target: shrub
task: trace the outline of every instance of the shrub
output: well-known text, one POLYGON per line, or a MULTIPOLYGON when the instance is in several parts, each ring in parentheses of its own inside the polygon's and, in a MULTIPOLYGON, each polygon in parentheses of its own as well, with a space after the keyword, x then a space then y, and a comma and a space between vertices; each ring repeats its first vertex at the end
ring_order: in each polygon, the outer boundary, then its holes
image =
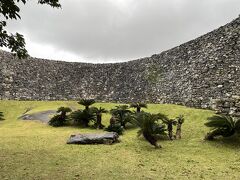
POLYGON ((71 119, 72 119, 74 124, 77 125, 85 127, 89 127, 90 120, 91 121, 97 122, 96 121, 96 115, 90 107, 89 109, 79 110, 75 111, 70 114, 71 119))
POLYGON ((111 132, 115 132, 119 134, 120 135, 122 135, 124 130, 124 128, 118 123, 110 125, 106 128, 105 129, 106 131, 111 132))
POLYGON ((117 122, 125 129, 126 128, 126 124, 132 121, 133 119, 133 115, 131 111, 129 110, 127 105, 119 105, 121 106, 116 106, 115 108, 110 110, 110 113, 115 117, 117 122))
POLYGON ((136 108, 137 112, 136 110, 137 113, 141 112, 141 108, 147 108, 147 104, 139 102, 135 103, 131 103, 130 105, 130 108, 136 108))
POLYGON ((185 116, 181 115, 176 118, 177 124, 176 135, 176 139, 181 139, 181 129, 182 125, 184 122, 184 117, 185 116))
POLYGON ((90 106, 94 104, 95 102, 95 100, 93 99, 82 99, 77 103, 84 106, 85 106, 85 110, 88 110, 90 106))
POLYGON ((206 140, 212 140, 216 137, 220 136, 227 137, 231 136, 238 132, 240 132, 240 118, 232 117, 229 115, 214 115, 214 116, 207 118, 208 122, 205 123, 206 126, 211 128, 211 130, 205 137, 206 140))
POLYGON ((67 117, 67 113, 71 112, 72 110, 70 108, 66 107, 61 107, 57 110, 57 113, 61 113, 59 114, 58 114, 52 117, 50 121, 49 120, 49 125, 56 127, 67 125, 66 124, 68 118, 67 117))
POLYGON ((102 123, 102 115, 103 113, 107 113, 108 111, 105 109, 101 107, 99 108, 93 107, 92 110, 95 115, 96 115, 96 119, 95 126, 97 129, 103 129, 104 127, 104 125, 102 123))
POLYGON ((159 122, 159 115, 157 114, 153 114, 141 112, 141 113, 138 114, 135 119, 135 123, 140 127, 140 130, 138 132, 138 136, 143 135, 146 140, 151 144, 157 148, 160 148, 161 146, 157 144, 157 135, 165 135, 165 130, 166 132, 165 126, 159 122))

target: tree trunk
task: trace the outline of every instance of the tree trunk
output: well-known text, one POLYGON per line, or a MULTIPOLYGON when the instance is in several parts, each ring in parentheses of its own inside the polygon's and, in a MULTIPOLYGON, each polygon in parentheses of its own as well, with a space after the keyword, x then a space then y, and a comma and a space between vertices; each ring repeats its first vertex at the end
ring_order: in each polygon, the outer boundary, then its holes
POLYGON ((101 115, 97 115, 97 119, 96 126, 97 129, 103 129, 104 125, 102 125, 101 121, 102 123, 102 116, 101 115))
POLYGON ((121 126, 125 129, 126 129, 126 124, 123 122, 121 122, 121 126))
POLYGON ((156 137, 155 137, 148 132, 143 132, 143 135, 146 140, 152 145, 156 148, 161 148, 161 146, 157 144, 157 140, 156 137))
POLYGON ((141 107, 137 107, 137 112, 139 113, 141 111, 141 107))
POLYGON ((169 124, 168 127, 168 135, 170 140, 173 140, 173 128, 172 124, 169 124))
POLYGON ((177 126, 176 135, 176 139, 181 139, 181 124, 178 123, 177 126))

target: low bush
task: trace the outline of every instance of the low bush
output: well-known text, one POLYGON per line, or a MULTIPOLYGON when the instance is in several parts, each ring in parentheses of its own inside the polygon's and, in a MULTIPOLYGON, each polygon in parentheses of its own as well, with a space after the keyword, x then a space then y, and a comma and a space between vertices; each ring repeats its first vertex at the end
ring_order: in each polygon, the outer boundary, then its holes
POLYGON ((52 117, 50 121, 49 120, 49 125, 56 127, 58 127, 66 125, 67 119, 68 121, 67 113, 71 112, 72 110, 70 108, 66 107, 60 107, 57 111, 57 113, 61 113, 59 114, 58 114, 52 117))
POLYGON ((236 133, 240 133, 240 118, 229 116, 231 115, 217 115, 210 117, 207 120, 209 121, 205 123, 206 126, 211 128, 211 130, 205 137, 206 140, 212 140, 216 137, 220 136, 224 137, 228 137, 232 136, 236 133))
POLYGON ((157 136, 159 135, 163 135, 167 134, 164 132, 166 131, 165 127, 159 120, 159 115, 157 114, 153 114, 142 112, 141 112, 137 114, 135 120, 135 124, 140 127, 140 130, 138 132, 138 136, 143 135, 143 136, 149 143, 157 148, 160 148, 161 146, 157 144, 157 136))
POLYGON ((129 109, 127 105, 119 105, 121 106, 116 106, 115 108, 110 110, 110 112, 115 118, 118 123, 125 129, 126 129, 126 125, 127 123, 131 123, 133 119, 133 114, 129 109))
POLYGON ((119 123, 110 125, 106 128, 105 129, 106 131, 111 132, 115 132, 119 134, 120 135, 122 135, 124 130, 124 128, 123 128, 119 123))
POLYGON ((85 127, 89 127, 90 120, 91 121, 96 122, 96 115, 93 110, 92 108, 88 108, 90 109, 79 110, 75 111, 70 114, 70 118, 72 119, 74 125, 85 127))

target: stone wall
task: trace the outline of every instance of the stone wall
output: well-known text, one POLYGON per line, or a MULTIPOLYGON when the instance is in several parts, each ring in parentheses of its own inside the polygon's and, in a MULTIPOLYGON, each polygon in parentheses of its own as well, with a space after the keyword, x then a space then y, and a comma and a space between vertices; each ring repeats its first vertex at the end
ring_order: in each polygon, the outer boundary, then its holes
POLYGON ((234 117, 240 117, 240 96, 233 96, 230 98, 224 98, 212 100, 212 103, 210 108, 216 111, 217 114, 230 115, 234 117))
POLYGON ((81 98, 94 98, 100 101, 124 102, 139 101, 180 104, 195 107, 207 108, 211 106, 212 99, 227 98, 238 95, 240 97, 240 17, 230 23, 196 39, 164 52, 149 57, 123 63, 109 64, 94 64, 53 61, 31 58, 20 60, 14 57, 9 53, 0 50, 0 99, 39 100, 75 100, 81 98))

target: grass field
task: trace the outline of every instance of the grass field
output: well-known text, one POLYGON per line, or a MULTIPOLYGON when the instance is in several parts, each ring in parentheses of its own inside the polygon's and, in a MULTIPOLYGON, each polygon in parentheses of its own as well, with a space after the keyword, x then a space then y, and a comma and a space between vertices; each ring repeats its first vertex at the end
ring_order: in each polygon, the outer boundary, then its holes
MULTIPOLYGON (((121 143, 113 145, 67 145, 66 141, 71 134, 89 132, 102 132, 102 130, 84 129, 70 127, 54 128, 37 121, 25 121, 17 119, 24 112, 29 108, 32 108, 31 112, 56 109, 60 106, 66 106, 78 108, 83 108, 75 102, 65 101, 49 102, 25 101, 0 101, 0 111, 4 112, 6 121, 0 121, 0 179, 97 179, 228 179, 239 179, 240 175, 240 142, 236 137, 226 140, 221 139, 211 142, 204 141, 203 138, 208 129, 203 126, 206 118, 213 115, 212 111, 193 109, 175 105, 149 105, 148 111, 154 113, 160 112, 169 115, 169 117, 175 117, 180 114, 185 115, 185 122, 183 125, 182 139, 173 141, 158 141, 164 147, 161 149, 156 149, 141 138, 136 137, 137 128, 128 129, 121 138, 121 143)), ((99 103, 95 106, 101 106, 107 109, 113 108, 116 104, 104 103, 99 103)), ((111 115, 103 115, 103 123, 107 125, 111 115)))

